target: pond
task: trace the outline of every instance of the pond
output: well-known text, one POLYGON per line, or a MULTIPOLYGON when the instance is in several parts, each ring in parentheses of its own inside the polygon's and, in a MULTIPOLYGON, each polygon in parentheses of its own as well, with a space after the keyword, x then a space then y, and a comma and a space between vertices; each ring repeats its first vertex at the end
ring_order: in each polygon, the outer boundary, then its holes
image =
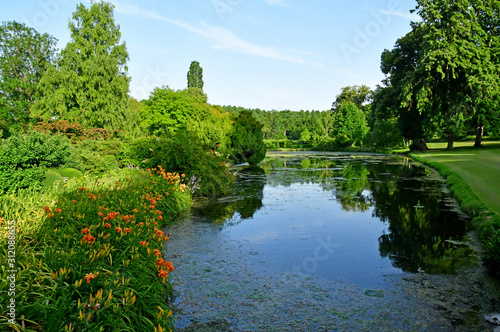
POLYGON ((500 310, 499 283, 489 278, 479 263, 478 242, 470 228, 470 220, 460 210, 447 191, 442 178, 434 171, 404 157, 356 154, 300 152, 269 154, 259 167, 238 169, 238 177, 232 195, 216 199, 198 200, 191 210, 166 230, 170 235, 167 257, 176 267, 173 280, 174 294, 172 301, 177 331, 428 331, 493 331, 494 327, 484 320, 483 315, 500 310))

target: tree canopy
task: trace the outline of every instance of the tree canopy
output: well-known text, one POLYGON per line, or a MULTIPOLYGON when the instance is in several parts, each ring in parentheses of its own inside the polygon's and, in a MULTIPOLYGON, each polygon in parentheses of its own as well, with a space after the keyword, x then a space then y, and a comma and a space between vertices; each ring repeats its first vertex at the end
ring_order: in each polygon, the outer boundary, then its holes
POLYGON ((198 61, 192 61, 188 72, 187 75, 187 83, 188 81, 187 87, 190 88, 197 88, 202 90, 204 85, 203 78, 203 70, 198 61))
POLYGON ((47 69, 55 61, 56 51, 56 39, 48 34, 40 34, 34 29, 23 24, 14 22, 4 22, 0 27, 0 122, 3 122, 0 128, 6 129, 6 126, 16 123, 20 124, 29 122, 31 108, 37 99, 37 87, 43 75, 47 69))
POLYGON ((36 105, 37 114, 44 117, 63 119, 79 122, 86 127, 97 127, 111 129, 120 128, 124 120, 123 114, 128 106, 128 99, 129 81, 126 63, 128 59, 125 43, 120 43, 121 34, 119 27, 114 21, 113 12, 114 7, 111 3, 93 1, 89 9, 82 4, 78 5, 69 24, 69 28, 71 32, 71 40, 62 51, 56 67, 49 69, 40 82, 41 99, 36 105))

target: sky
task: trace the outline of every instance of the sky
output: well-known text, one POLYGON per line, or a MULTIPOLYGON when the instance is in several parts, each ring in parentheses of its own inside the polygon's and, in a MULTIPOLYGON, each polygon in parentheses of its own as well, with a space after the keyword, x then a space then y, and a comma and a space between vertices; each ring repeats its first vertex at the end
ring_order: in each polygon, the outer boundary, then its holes
MULTIPOLYGON (((328 110, 343 87, 364 84, 374 88, 384 77, 380 70, 380 55, 384 49, 392 49, 396 41, 410 31, 410 22, 420 19, 409 11, 417 6, 414 0, 239 0, 109 0, 115 7, 114 15, 129 53, 128 74, 131 78, 130 94, 137 99, 147 99, 155 87, 168 86, 174 90, 187 88, 187 72, 192 61, 198 61, 203 69, 204 90, 211 104, 239 106, 267 110, 328 110)), ((68 23, 78 3, 91 4, 86 0, 19 0, 2 2, 0 9, 0 21, 15 21, 24 23, 42 33, 47 33, 58 39, 58 49, 62 50, 70 39, 68 23)))

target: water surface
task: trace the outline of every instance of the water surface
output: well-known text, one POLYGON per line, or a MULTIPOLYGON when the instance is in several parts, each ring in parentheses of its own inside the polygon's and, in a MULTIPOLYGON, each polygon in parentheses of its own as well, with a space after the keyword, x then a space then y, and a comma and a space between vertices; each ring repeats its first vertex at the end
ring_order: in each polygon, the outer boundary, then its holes
POLYGON ((477 242, 470 232, 470 222, 447 192, 442 179, 433 171, 402 157, 329 153, 281 153, 268 156, 257 168, 240 169, 232 195, 217 199, 201 200, 175 225, 169 227, 168 258, 175 264, 173 305, 177 331, 367 331, 380 330, 403 331, 494 330, 481 316, 498 308, 498 285, 487 277, 477 262, 477 253, 473 248, 477 242))

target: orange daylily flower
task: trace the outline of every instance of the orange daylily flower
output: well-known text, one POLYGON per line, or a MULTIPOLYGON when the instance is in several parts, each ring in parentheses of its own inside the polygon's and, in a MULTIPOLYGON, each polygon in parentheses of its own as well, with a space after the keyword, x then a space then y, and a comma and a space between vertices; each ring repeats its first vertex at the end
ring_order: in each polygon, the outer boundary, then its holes
POLYGON ((87 234, 89 232, 88 228, 85 228, 81 230, 81 234, 87 234))
POLYGON ((95 241, 95 237, 94 237, 89 233, 85 235, 82 240, 86 241, 88 244, 96 242, 95 241))
POLYGON ((47 206, 46 205, 43 209, 47 212, 45 213, 50 213, 51 211, 49 207, 47 206))
POLYGON ((159 257, 161 256, 160 250, 159 249, 155 249, 154 251, 156 256, 159 257))
POLYGON ((111 224, 107 223, 106 223, 103 225, 107 228, 110 228, 111 226, 111 224))
POLYGON ((126 233, 130 233, 131 231, 131 229, 129 228, 124 228, 124 232, 126 233))
POLYGON ((123 229, 121 227, 117 227, 115 228, 117 232, 122 232, 123 229))
POLYGON ((164 279, 167 277, 169 272, 165 270, 160 270, 158 275, 164 279))
POLYGON ((140 245, 147 246, 148 244, 148 242, 146 241, 140 241, 140 245))
POLYGON ((86 274, 84 278, 85 280, 86 278, 87 283, 91 283, 89 282, 97 277, 98 276, 93 273, 88 273, 90 274, 86 274))

